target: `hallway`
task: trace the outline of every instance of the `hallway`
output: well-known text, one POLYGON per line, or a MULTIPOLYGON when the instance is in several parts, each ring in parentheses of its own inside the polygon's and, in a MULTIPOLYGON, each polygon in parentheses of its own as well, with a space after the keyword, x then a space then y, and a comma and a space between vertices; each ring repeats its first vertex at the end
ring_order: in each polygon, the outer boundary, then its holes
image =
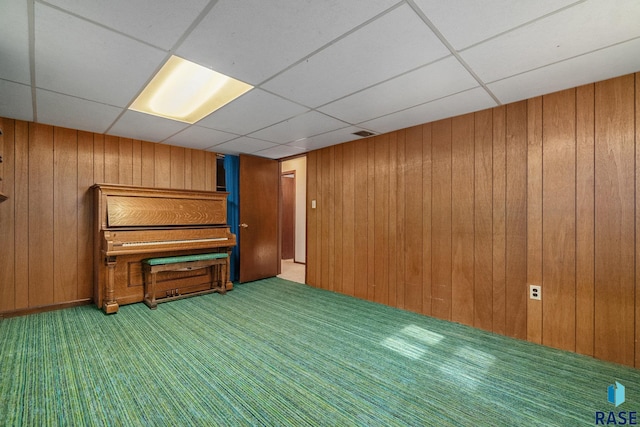
POLYGON ((305 264, 296 263, 291 259, 286 260, 282 260, 281 263, 282 268, 281 269, 282 273, 276 277, 300 283, 305 283, 305 264))

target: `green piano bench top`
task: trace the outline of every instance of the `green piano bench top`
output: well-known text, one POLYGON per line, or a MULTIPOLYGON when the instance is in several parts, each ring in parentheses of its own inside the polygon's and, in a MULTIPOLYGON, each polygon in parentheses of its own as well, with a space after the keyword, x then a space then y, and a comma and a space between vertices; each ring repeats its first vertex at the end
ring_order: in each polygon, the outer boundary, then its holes
POLYGON ((179 256, 156 258, 147 259, 143 260, 144 263, 152 266, 157 265, 173 264, 176 263, 198 261, 216 259, 222 259, 228 257, 228 253, 208 253, 204 254, 199 254, 179 256))

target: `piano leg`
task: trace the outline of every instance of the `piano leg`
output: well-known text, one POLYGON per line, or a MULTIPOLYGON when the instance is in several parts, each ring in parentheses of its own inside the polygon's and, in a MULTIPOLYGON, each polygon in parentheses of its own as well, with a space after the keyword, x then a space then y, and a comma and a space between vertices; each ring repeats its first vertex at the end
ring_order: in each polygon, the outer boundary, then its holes
POLYGON ((119 306, 115 298, 115 277, 116 257, 112 256, 105 256, 105 263, 107 267, 107 279, 105 284, 106 286, 105 299, 103 303, 103 311, 107 314, 117 313, 119 306))
POLYGON ((220 294, 226 294, 226 282, 227 278, 226 273, 226 262, 221 264, 210 267, 212 268, 211 272, 213 281, 217 282, 217 289, 220 294))
POLYGON ((144 266, 145 284, 145 288, 144 303, 151 309, 157 309, 156 292, 156 273, 151 271, 150 265, 146 264, 144 266))
POLYGON ((228 290, 232 290, 233 288, 233 284, 230 280, 230 260, 232 251, 230 247, 227 251, 228 257, 227 255, 225 266, 224 264, 223 279, 223 283, 227 283, 224 285, 227 291, 228 290))

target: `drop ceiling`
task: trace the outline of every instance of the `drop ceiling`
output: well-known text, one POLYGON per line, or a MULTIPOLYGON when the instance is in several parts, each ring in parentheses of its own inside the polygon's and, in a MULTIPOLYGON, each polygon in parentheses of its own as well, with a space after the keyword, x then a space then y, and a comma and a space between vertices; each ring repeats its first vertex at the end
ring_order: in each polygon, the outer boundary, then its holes
POLYGON ((277 159, 360 138, 353 133, 364 130, 377 134, 500 105, 640 70, 640 2, 636 0, 483 0, 322 0, 189 0, 122 0, 100 1, 62 0, 0 0, 0 116, 228 154, 246 153, 277 159), (179 56, 256 86, 253 90, 192 125, 127 110, 131 103, 171 55, 179 56))

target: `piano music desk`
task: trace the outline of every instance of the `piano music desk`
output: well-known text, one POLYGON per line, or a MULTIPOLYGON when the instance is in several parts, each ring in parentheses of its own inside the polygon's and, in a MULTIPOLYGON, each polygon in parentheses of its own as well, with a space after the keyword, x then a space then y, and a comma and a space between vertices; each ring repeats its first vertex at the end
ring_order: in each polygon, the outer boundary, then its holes
POLYGON ((208 253, 206 254, 190 255, 147 259, 143 261, 144 283, 145 290, 144 295, 144 303, 151 309, 156 309, 158 303, 170 301, 187 297, 206 294, 213 292, 226 293, 227 261, 228 253, 208 253), (157 273, 172 271, 196 270, 201 268, 210 268, 211 282, 209 289, 182 294, 177 288, 175 292, 160 299, 156 299, 156 279, 157 273))

